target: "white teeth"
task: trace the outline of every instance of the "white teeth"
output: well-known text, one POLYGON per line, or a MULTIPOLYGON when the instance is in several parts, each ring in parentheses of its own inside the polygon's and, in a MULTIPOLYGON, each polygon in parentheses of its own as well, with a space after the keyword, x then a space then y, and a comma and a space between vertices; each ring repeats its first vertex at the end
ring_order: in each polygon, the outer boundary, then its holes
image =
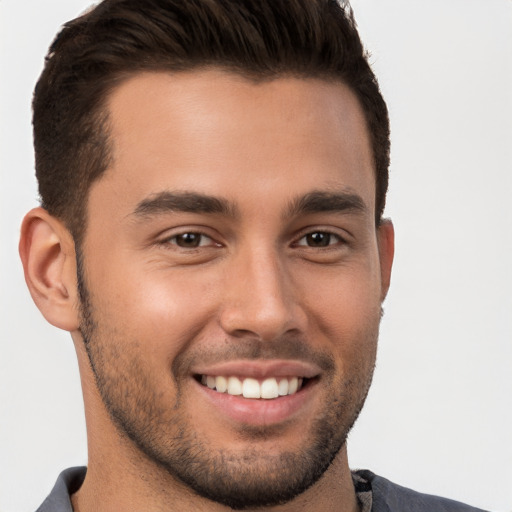
POLYGON ((225 393, 236 396, 242 395, 246 398, 257 399, 273 399, 282 396, 290 395, 294 394, 301 389, 303 382, 303 378, 295 377, 278 379, 271 377, 264 380, 260 383, 257 379, 251 378, 240 379, 233 376, 229 377, 221 376, 211 376, 201 375, 201 383, 211 389, 221 393, 225 393))
POLYGON ((215 379, 215 384, 216 390, 222 393, 226 391, 228 387, 227 380, 226 378, 221 376, 217 376, 215 379))
POLYGON ((229 377, 228 380, 227 392, 228 394, 237 396, 242 394, 242 384, 240 380, 238 378, 234 377, 229 377))
POLYGON ((288 392, 289 394, 293 394, 297 391, 298 387, 298 378, 296 377, 294 377, 289 380, 289 387, 288 392))
POLYGON ((261 389, 259 383, 256 379, 246 378, 243 382, 242 386, 243 392, 243 396, 246 398, 257 398, 255 399, 261 398, 261 389))
POLYGON ((277 382, 275 378, 268 378, 263 381, 261 385, 261 398, 270 399, 278 397, 279 395, 277 382))
POLYGON ((288 394, 289 386, 288 380, 286 379, 281 379, 279 382, 278 388, 278 392, 279 396, 284 396, 288 394))
POLYGON ((206 385, 211 389, 215 389, 215 381, 216 381, 215 377, 209 376, 207 376, 207 380, 206 385))

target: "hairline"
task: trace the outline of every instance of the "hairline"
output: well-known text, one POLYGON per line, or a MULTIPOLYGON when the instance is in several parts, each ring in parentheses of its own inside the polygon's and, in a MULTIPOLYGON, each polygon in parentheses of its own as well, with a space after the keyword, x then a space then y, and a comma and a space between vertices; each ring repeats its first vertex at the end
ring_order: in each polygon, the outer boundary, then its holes
POLYGON ((141 66, 116 72, 106 81, 96 105, 87 116, 92 121, 97 123, 98 129, 97 136, 105 154, 102 164, 102 170, 94 177, 87 182, 82 203, 78 210, 78 225, 71 224, 67 226, 76 244, 80 245, 84 240, 87 230, 88 204, 91 187, 98 181, 102 179, 112 166, 114 159, 114 152, 115 140, 112 133, 112 112, 110 108, 110 101, 117 90, 130 80, 148 74, 179 75, 187 73, 194 73, 212 71, 221 71, 234 77, 239 77, 253 84, 257 85, 288 78, 302 80, 317 80, 326 83, 344 85, 353 94, 362 113, 371 153, 374 179, 375 221, 376 228, 383 222, 383 215, 377 211, 377 195, 378 175, 377 162, 368 117, 363 104, 358 95, 357 90, 338 74, 326 72, 311 73, 292 70, 284 70, 280 72, 268 72, 254 71, 245 67, 212 62, 197 64, 191 63, 187 66, 172 67, 172 65, 152 66, 141 66))

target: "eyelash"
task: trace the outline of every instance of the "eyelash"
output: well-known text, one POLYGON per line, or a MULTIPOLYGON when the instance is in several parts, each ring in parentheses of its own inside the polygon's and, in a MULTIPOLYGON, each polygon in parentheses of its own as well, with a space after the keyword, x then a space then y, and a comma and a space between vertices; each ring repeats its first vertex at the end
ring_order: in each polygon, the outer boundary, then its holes
POLYGON ((213 240, 213 238, 199 231, 190 230, 180 233, 175 234, 160 241, 159 242, 160 245, 173 245, 182 249, 187 249, 192 250, 213 245, 220 247, 221 245, 213 240), (199 241, 197 245, 188 246, 179 244, 178 239, 182 238, 187 236, 198 237, 199 241), (202 243, 206 240, 210 241, 207 243, 202 243))
POLYGON ((346 241, 338 234, 328 230, 317 229, 317 230, 310 231, 302 235, 293 245, 300 247, 307 247, 317 249, 334 248, 335 246, 342 245, 346 244, 346 241), (312 237, 315 235, 322 235, 327 237, 327 244, 314 246, 300 243, 302 240, 306 240, 308 237, 312 237), (335 243, 331 243, 332 239, 335 239, 335 243))

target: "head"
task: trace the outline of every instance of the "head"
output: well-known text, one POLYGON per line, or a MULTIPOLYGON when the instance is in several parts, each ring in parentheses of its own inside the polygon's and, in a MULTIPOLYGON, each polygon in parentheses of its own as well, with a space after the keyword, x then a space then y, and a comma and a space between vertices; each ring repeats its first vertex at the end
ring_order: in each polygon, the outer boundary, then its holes
POLYGON ((36 169, 42 206, 66 224, 78 242, 86 229, 85 217, 89 187, 108 169, 110 156, 108 112, 106 105, 110 93, 127 78, 143 71, 162 71, 175 72, 212 67, 229 70, 253 80, 269 80, 284 76, 311 77, 344 83, 354 92, 363 110, 371 141, 375 170, 376 224, 380 222, 384 210, 388 181, 389 153, 389 124, 386 106, 356 29, 352 11, 335 0, 300 0, 267 2, 151 0, 106 0, 89 12, 66 24, 49 49, 44 70, 36 86, 33 104, 33 116, 36 169))
POLYGON ((34 97, 34 127, 37 171, 44 213, 31 214, 23 227, 21 251, 31 292, 50 322, 72 331, 85 384, 89 429, 104 453, 118 439, 124 456, 207 499, 240 509, 288 502, 319 481, 344 448, 346 437, 364 402, 373 372, 382 302, 388 289, 393 249, 391 224, 382 220, 387 182, 389 138, 386 108, 368 64, 350 11, 333 1, 106 1, 65 27, 52 46, 34 97))

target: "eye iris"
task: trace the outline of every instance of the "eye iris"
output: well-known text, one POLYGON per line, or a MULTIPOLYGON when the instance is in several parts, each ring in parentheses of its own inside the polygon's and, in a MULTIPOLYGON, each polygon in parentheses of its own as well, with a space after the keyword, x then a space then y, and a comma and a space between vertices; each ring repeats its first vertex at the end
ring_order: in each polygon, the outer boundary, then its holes
POLYGON ((200 243, 201 239, 201 235, 196 233, 184 233, 176 237, 176 242, 178 246, 183 247, 191 248, 198 247, 200 243))
POLYGON ((325 247, 330 244, 331 236, 329 233, 315 232, 316 233, 311 233, 306 236, 307 241, 308 245, 316 247, 325 247))

